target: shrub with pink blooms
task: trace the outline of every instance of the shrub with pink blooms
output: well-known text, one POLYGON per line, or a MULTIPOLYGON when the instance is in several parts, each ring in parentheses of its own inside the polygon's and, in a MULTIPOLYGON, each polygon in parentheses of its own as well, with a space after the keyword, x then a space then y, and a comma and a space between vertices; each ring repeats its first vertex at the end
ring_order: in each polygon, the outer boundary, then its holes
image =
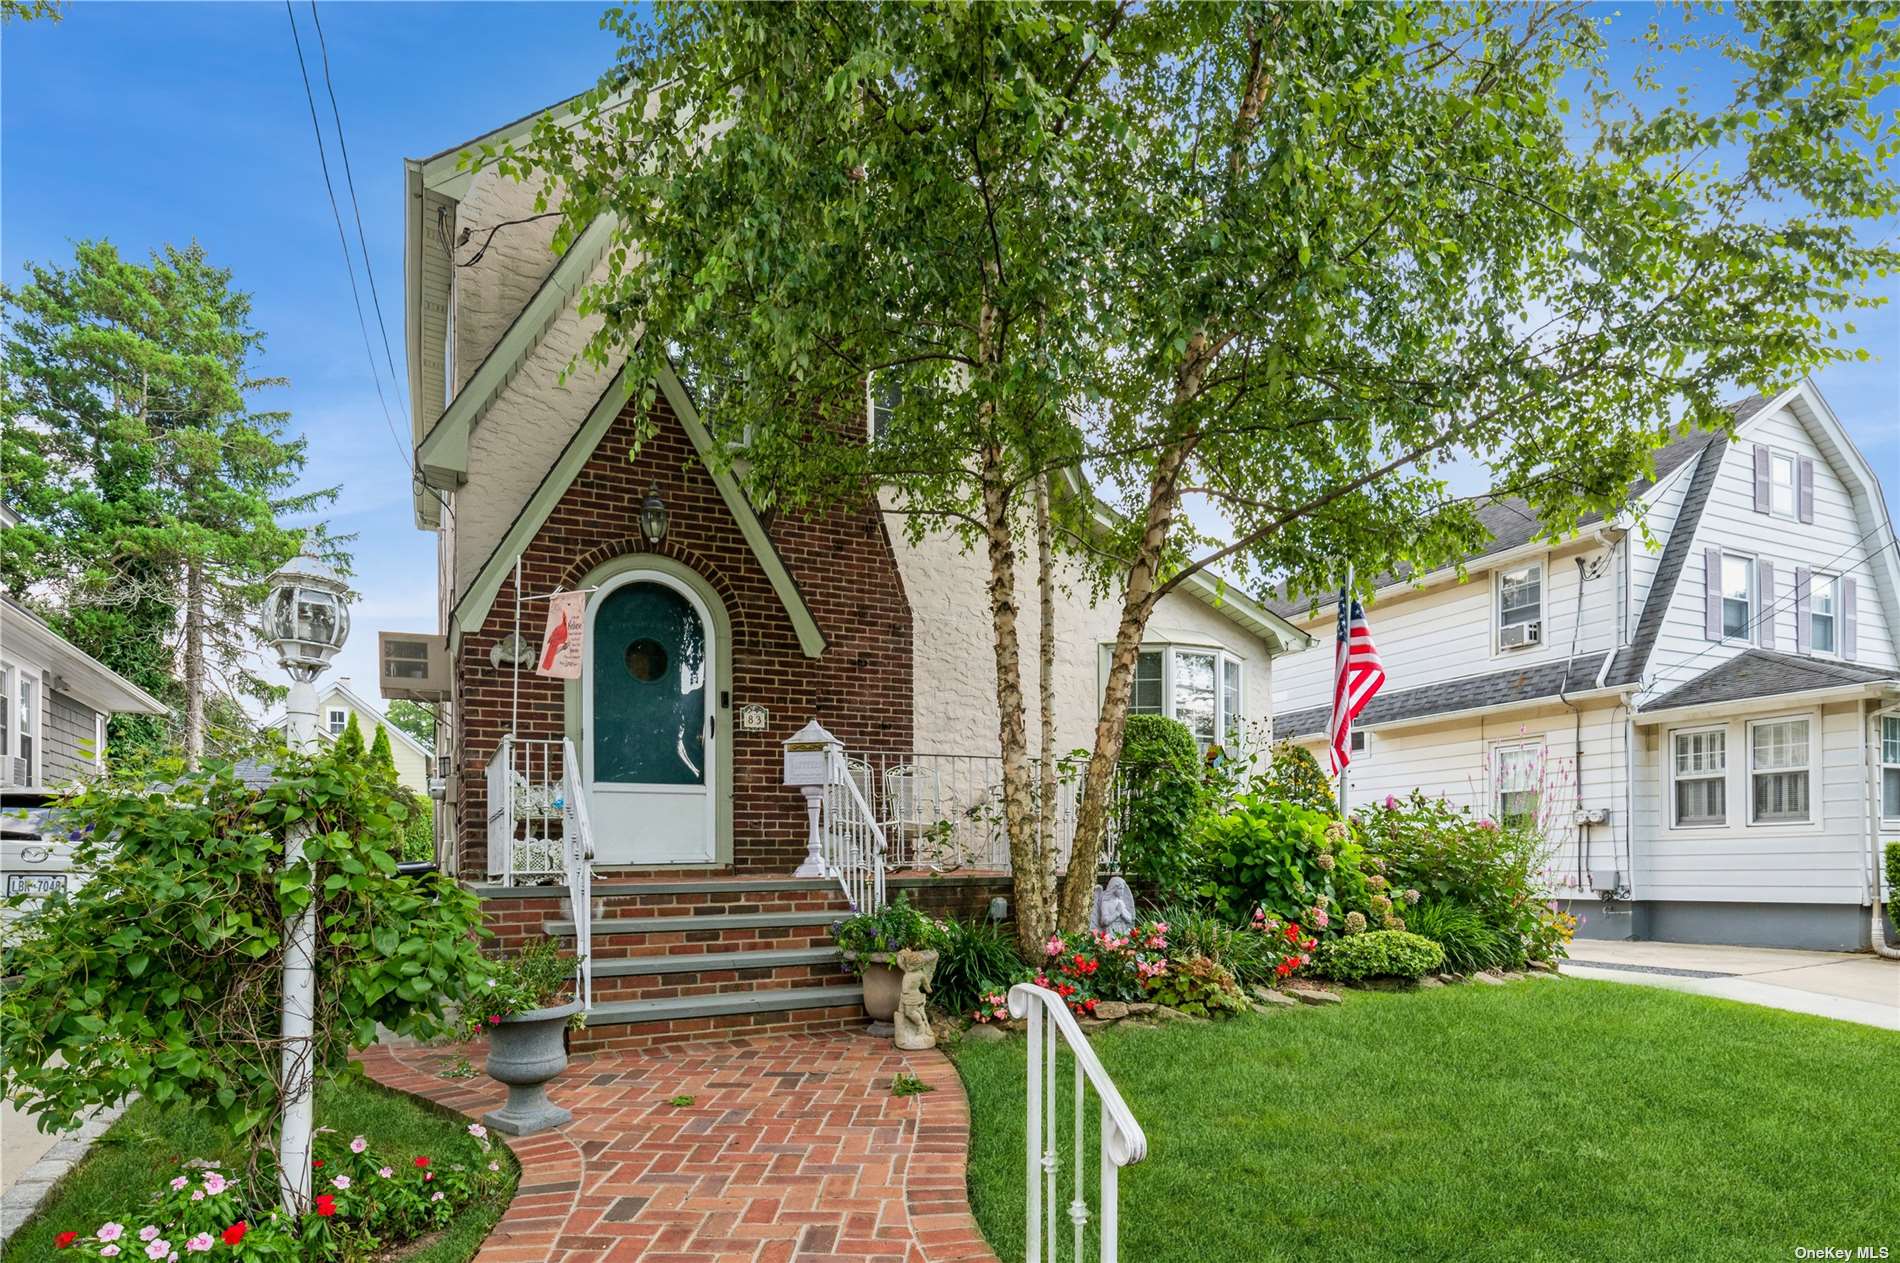
POLYGON ((365 1137, 341 1138, 326 1129, 320 1131, 313 1166, 313 1206, 299 1223, 279 1211, 277 1189, 267 1176, 253 1183, 208 1162, 189 1164, 143 1205, 87 1228, 69 1228, 53 1237, 60 1258, 188 1263, 201 1254, 210 1263, 307 1263, 312 1260, 359 1263, 384 1257, 391 1249, 446 1226, 469 1204, 504 1193, 510 1177, 483 1126, 468 1124, 466 1139, 447 1152, 403 1161, 381 1155, 365 1137))

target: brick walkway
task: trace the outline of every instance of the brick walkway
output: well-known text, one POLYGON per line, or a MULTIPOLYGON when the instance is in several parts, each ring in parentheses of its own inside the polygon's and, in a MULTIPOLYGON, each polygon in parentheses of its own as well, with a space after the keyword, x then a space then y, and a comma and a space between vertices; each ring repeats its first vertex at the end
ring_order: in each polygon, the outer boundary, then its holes
MULTIPOLYGON (((674 1045, 647 1053, 577 1057, 550 1093, 576 1117, 560 1131, 509 1141, 523 1168, 518 1193, 478 1256, 479 1263, 817 1263, 821 1260, 887 1260, 891 1263, 995 1263, 969 1212, 965 1189, 969 1110, 955 1069, 939 1052, 899 1053, 887 1042, 856 1033, 735 1042, 674 1045), (890 1095, 890 1082, 899 1072, 912 1073, 936 1090, 903 1099, 890 1095), (669 1104, 680 1094, 695 1098, 690 1107, 669 1104)), ((505 1091, 484 1076, 457 1080, 439 1076, 461 1050, 376 1048, 362 1056, 366 1069, 379 1081, 474 1116, 499 1104, 505 1091)), ((466 1049, 479 1067, 482 1050, 466 1049)))

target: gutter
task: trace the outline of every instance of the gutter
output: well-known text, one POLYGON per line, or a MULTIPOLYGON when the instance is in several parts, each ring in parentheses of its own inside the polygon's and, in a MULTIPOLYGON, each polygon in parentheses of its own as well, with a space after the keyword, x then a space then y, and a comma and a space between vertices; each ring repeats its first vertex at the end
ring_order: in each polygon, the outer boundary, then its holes
POLYGON ((1881 706, 1877 704, 1872 708, 1864 731, 1867 739, 1863 746, 1863 758, 1868 769, 1865 800, 1871 885, 1868 899, 1871 906, 1870 945, 1875 954, 1888 959, 1900 960, 1900 948, 1887 944, 1883 908, 1891 904, 1893 892, 1884 906, 1881 898, 1882 860, 1880 837, 1882 815, 1880 741, 1883 717, 1900 709, 1894 705, 1881 706))

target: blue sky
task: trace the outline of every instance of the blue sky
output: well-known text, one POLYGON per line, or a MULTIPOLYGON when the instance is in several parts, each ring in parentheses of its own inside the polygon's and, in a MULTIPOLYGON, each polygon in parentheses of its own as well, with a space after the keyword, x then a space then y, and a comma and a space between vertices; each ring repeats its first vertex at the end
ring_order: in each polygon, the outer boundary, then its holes
MULTIPOLYGON (((281 4, 113 4, 80 0, 60 23, 9 24, 0 34, 0 276, 16 282, 23 260, 64 261, 74 240, 102 235, 137 257, 166 242, 197 240, 255 296, 257 325, 269 334, 263 370, 292 380, 271 398, 310 440, 309 482, 343 487, 330 519, 337 531, 357 532, 355 630, 338 668, 372 694, 376 629, 434 630, 434 537, 412 527, 407 471, 378 404, 325 194, 286 11, 281 4)), ((319 7, 374 270, 398 370, 402 369, 401 161, 439 151, 589 86, 614 55, 615 42, 598 28, 599 4, 325 3, 319 7)), ((1816 379, 1896 499, 1900 481, 1900 313, 1890 307, 1857 320, 1871 362, 1827 370, 1816 379)), ((298 0, 296 12, 326 133, 331 123, 307 2, 298 0)), ((383 381, 397 432, 407 434, 407 389, 383 381)), ((383 352, 360 265, 358 279, 379 367, 383 352)), ((1643 6, 1628 5, 1614 38, 1635 36, 1643 6)), ((340 162, 332 145, 332 177, 346 199, 340 162)), ((1900 296, 1900 283, 1889 277, 1883 292, 1900 296)))

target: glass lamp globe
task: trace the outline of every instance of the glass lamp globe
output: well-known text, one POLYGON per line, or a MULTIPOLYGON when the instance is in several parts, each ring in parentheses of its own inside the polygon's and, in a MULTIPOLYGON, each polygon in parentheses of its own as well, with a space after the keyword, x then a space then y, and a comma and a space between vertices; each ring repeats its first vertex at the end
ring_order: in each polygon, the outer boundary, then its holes
POLYGON ((302 555, 274 573, 262 613, 261 628, 263 639, 276 651, 280 665, 295 679, 310 681, 324 669, 345 643, 349 631, 348 586, 331 566, 314 556, 302 555))

